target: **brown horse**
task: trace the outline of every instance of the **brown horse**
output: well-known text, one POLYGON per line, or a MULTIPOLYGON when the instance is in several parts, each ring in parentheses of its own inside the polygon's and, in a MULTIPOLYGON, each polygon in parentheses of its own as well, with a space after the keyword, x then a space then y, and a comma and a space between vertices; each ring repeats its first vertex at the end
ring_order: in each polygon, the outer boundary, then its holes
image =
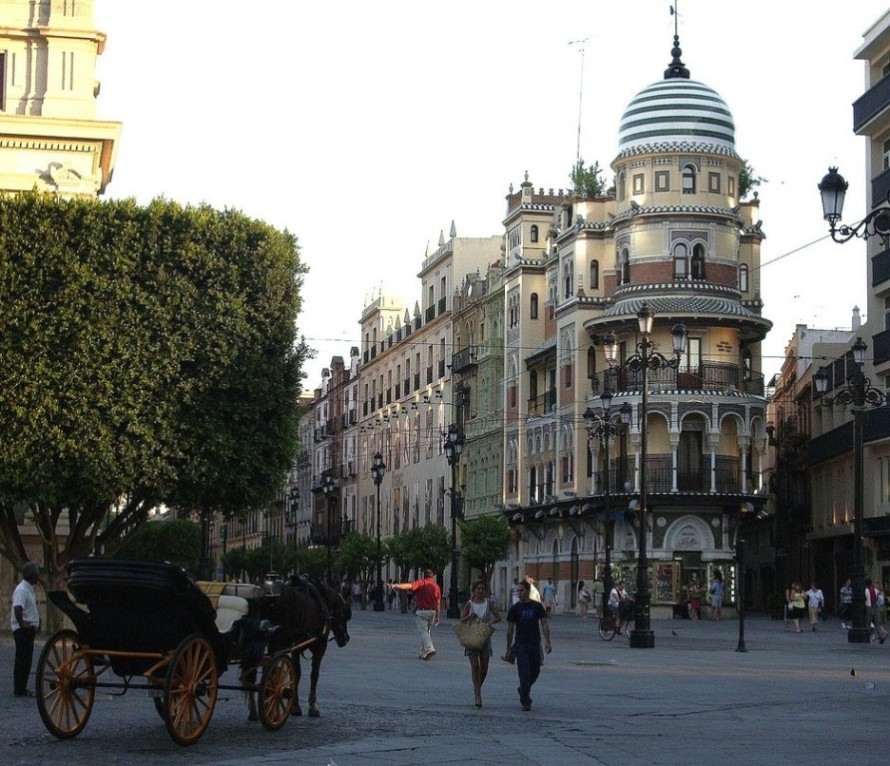
MULTIPOLYGON (((298 697, 299 682, 301 677, 300 654, 309 652, 311 659, 310 684, 308 703, 310 717, 318 717, 320 713, 317 704, 317 689, 320 667, 332 634, 339 648, 345 646, 350 639, 347 623, 351 618, 351 606, 336 590, 316 581, 312 582, 302 578, 292 577, 289 584, 284 584, 280 596, 274 599, 269 609, 268 620, 279 626, 269 639, 268 652, 274 654, 292 647, 292 657, 295 669, 295 697, 292 715, 302 715, 298 697)), ((255 694, 249 694, 249 720, 257 720, 255 694)))

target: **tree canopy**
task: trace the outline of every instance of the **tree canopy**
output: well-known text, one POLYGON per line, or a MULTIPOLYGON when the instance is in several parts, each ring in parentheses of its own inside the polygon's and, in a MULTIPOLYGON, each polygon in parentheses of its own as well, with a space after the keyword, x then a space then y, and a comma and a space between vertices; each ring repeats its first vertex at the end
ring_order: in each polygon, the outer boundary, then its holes
POLYGON ((183 206, 160 199, 142 207, 131 201, 64 200, 34 193, 0 199, 0 474, 0 554, 19 566, 26 556, 19 525, 32 518, 49 556, 45 564, 51 579, 72 558, 115 547, 160 503, 189 512, 238 512, 267 506, 276 494, 296 452, 301 366, 308 353, 296 330, 303 273, 295 237, 235 211, 183 206))
POLYGON ((585 198, 594 198, 603 196, 605 189, 605 182, 602 175, 602 171, 597 161, 592 165, 586 167, 583 158, 580 158, 577 163, 573 166, 570 176, 575 192, 585 198))
POLYGON ((503 517, 489 515, 462 521, 460 525, 461 535, 461 551, 469 566, 480 571, 482 580, 489 586, 496 562, 506 558, 510 542, 510 529, 503 517))
POLYGON ((389 555, 401 569, 405 577, 410 569, 422 570, 429 567, 440 573, 451 561, 451 548, 446 530, 440 526, 431 523, 423 527, 413 527, 402 531, 387 541, 387 548, 389 555))

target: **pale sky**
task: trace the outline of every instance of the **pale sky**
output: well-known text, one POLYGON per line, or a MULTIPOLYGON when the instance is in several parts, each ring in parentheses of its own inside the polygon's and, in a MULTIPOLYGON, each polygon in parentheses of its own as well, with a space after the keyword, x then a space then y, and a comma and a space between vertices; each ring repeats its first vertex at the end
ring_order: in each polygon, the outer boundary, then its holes
MULTIPOLYGON (((124 123, 115 172, 106 198, 134 197, 143 204, 158 196, 186 203, 235 208, 297 235, 307 274, 299 330, 319 353, 307 366, 306 391, 319 386, 321 368, 359 342, 359 319, 367 297, 380 288, 412 306, 421 294, 418 274, 425 252, 454 221, 459 236, 500 236, 509 185, 519 186, 526 170, 535 187, 566 188, 580 133, 581 157, 607 168, 616 155, 620 116, 636 92, 664 76, 674 35, 668 0, 561 0, 558 4, 512 0, 391 1, 227 0, 154 0, 150 3, 94 0, 96 26, 109 37, 99 64, 99 117, 124 123)), ((769 182, 761 186, 763 314, 775 324, 764 346, 764 375, 775 373, 797 323, 819 328, 849 328, 854 304, 866 308, 865 246, 860 241, 839 246, 826 239, 789 256, 785 254, 827 235, 816 185, 833 163, 849 181, 845 221, 865 215, 865 139, 853 136, 851 103, 864 91, 864 63, 851 58, 865 31, 889 8, 885 0, 854 0, 842 6, 835 0, 680 0, 680 41, 691 76, 718 91, 736 119, 736 150, 769 182)))

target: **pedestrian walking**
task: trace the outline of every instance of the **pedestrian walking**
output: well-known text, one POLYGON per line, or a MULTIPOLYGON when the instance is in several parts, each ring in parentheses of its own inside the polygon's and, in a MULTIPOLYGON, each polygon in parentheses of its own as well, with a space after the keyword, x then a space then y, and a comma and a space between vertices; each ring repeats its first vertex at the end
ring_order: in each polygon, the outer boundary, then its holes
POLYGON ((850 629, 850 623, 851 618, 853 594, 852 581, 849 577, 840 589, 840 602, 839 615, 843 629, 850 629))
POLYGON ((692 579, 689 586, 689 616, 691 620, 699 620, 701 617, 701 612, 702 600, 705 593, 705 589, 699 581, 697 576, 693 575, 692 579))
POLYGON ((12 598, 11 625, 15 647, 15 657, 13 669, 13 688, 15 697, 34 697, 34 692, 28 689, 28 681, 33 661, 34 644, 40 621, 35 588, 39 581, 39 566, 33 562, 27 562, 22 568, 22 579, 14 590, 12 598))
POLYGON ((554 604, 555 606, 555 587, 552 581, 552 578, 548 578, 547 583, 544 584, 542 588, 542 593, 543 603, 547 612, 548 616, 552 615, 554 604))
MULTIPOLYGON (((492 624, 501 621, 501 615, 497 608, 488 594, 485 583, 481 580, 474 583, 472 598, 465 604, 460 618, 462 622, 478 620, 492 624)), ((465 648, 465 654, 469 659, 474 690, 475 707, 482 707, 482 688, 488 673, 490 659, 493 653, 490 638, 480 650, 465 648)))
POLYGON ((806 601, 801 584, 797 582, 793 582, 789 591, 790 617, 796 633, 801 633, 800 621, 806 614, 806 601))
POLYGON ((510 608, 507 617, 508 626, 507 635, 507 655, 515 658, 519 680, 518 692, 522 711, 530 711, 532 703, 530 692, 533 685, 538 679, 543 660, 541 641, 542 633, 545 641, 544 649, 548 655, 552 650, 550 632, 546 611, 542 604, 530 599, 530 585, 523 581, 520 585, 520 600, 510 608))
POLYGON ((810 589, 804 593, 807 606, 811 630, 815 632, 817 629, 817 625, 820 619, 821 612, 824 606, 824 596, 816 581, 812 581, 810 589))
POLYGON ((436 653, 431 636, 431 628, 439 624, 441 603, 441 591, 435 579, 435 572, 429 568, 424 571, 424 578, 409 582, 393 584, 394 590, 403 590, 413 593, 415 606, 415 624, 421 639, 421 652, 419 656, 420 660, 431 660, 436 653))
POLYGON ((586 586, 584 580, 579 580, 577 586, 577 599, 579 614, 582 619, 586 619, 588 614, 588 610, 592 600, 592 596, 589 590, 586 586))
POLYGON ((710 601, 710 619, 718 621, 721 619, 723 601, 725 592, 722 573, 719 569, 714 572, 712 581, 709 589, 710 601))
POLYGON ((873 584, 873 582, 870 578, 866 580, 865 594, 867 618, 871 627, 875 630, 878 636, 880 643, 883 644, 887 636, 887 631, 881 623, 878 611, 878 591, 873 584))

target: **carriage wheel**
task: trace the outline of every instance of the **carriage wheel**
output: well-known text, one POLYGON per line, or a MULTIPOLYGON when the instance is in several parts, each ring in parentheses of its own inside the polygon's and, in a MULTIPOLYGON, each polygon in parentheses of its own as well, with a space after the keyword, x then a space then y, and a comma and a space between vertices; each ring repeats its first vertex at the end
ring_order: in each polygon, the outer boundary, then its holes
POLYGON ((85 726, 91 714, 95 692, 95 676, 92 658, 82 654, 78 634, 70 630, 61 630, 52 636, 44 646, 38 662, 36 680, 38 710, 45 727, 59 739, 68 739, 77 736, 85 726))
POLYGON ((212 648, 207 640, 198 634, 185 639, 176 650, 168 667, 164 690, 165 723, 169 734, 179 744, 188 745, 197 741, 203 734, 213 714, 218 691, 218 679, 216 663, 212 648))
POLYGON ((292 660, 287 654, 281 654, 273 658, 264 670, 261 684, 259 704, 259 714, 262 725, 268 730, 272 731, 281 728, 288 719, 294 704, 296 689, 295 668, 292 660))

